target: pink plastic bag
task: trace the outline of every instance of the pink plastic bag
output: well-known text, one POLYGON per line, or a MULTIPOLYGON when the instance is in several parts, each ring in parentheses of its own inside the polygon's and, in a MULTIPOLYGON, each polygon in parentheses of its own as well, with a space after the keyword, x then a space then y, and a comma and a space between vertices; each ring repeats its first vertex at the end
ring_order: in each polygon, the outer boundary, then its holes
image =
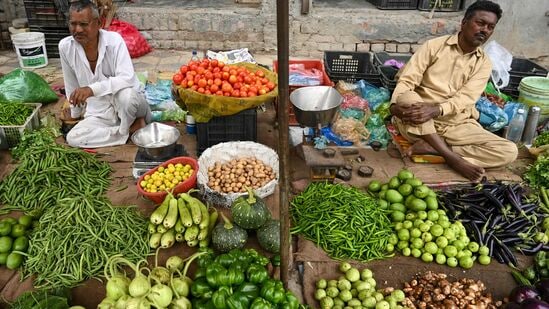
POLYGON ((152 50, 150 46, 146 40, 139 32, 137 28, 133 25, 127 22, 115 19, 114 19, 108 28, 109 31, 114 31, 119 33, 123 38, 125 42, 129 52, 131 58, 136 58, 144 55, 148 53, 152 50))

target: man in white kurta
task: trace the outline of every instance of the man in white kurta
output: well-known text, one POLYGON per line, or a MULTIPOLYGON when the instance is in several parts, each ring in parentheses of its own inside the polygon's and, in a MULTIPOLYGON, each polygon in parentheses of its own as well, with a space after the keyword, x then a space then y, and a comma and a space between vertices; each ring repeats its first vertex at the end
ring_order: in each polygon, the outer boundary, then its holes
POLYGON ((66 94, 71 106, 71 111, 84 107, 84 117, 67 135, 67 143, 73 147, 92 148, 111 146, 125 144, 130 133, 143 126, 151 121, 151 112, 145 97, 142 86, 136 77, 128 50, 121 36, 117 33, 100 29, 99 16, 96 6, 88 0, 81 0, 71 4, 69 23, 69 29, 72 35, 61 40, 59 44, 60 56, 64 78, 66 94))

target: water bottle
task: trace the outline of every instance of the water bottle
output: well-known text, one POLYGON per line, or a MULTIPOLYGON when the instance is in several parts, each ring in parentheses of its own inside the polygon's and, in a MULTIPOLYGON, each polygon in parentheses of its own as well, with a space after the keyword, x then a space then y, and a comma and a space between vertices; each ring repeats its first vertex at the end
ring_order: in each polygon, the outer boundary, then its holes
POLYGON ((526 145, 531 145, 533 141, 536 134, 536 129, 538 124, 540 113, 540 107, 536 106, 533 106, 529 108, 529 109, 522 137, 522 142, 526 145))
POLYGON ((197 56, 197 51, 195 50, 192 51, 191 61, 199 61, 198 54, 197 56))
POLYGON ((524 113, 524 109, 520 108, 516 111, 516 113, 513 117, 509 125, 508 131, 507 134, 507 139, 516 143, 520 142, 521 140, 522 135, 525 123, 526 117, 524 113))

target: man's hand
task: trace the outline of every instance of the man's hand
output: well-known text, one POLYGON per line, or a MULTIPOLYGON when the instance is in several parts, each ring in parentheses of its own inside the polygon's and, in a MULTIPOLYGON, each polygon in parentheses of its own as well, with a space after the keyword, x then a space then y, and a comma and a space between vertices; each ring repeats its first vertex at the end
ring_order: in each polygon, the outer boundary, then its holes
POLYGON ((413 104, 408 106, 392 104, 391 109, 391 113, 403 121, 404 123, 416 125, 424 123, 433 118, 440 116, 441 112, 439 105, 435 104, 419 103, 421 104, 413 104))
POLYGON ((72 105, 81 105, 85 103, 87 99, 88 98, 94 95, 92 89, 89 87, 82 87, 74 90, 71 94, 69 99, 69 103, 72 105))

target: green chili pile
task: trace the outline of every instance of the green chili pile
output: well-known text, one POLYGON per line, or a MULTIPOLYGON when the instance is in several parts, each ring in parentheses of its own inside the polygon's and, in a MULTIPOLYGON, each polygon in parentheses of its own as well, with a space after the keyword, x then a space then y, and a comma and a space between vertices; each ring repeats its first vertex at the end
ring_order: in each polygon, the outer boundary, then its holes
POLYGON ((20 163, 17 168, 0 183, 0 203, 5 205, 0 212, 4 213, 13 210, 34 211, 38 214, 45 209, 55 206, 59 200, 84 193, 92 194, 98 196, 107 190, 110 184, 109 176, 111 171, 110 165, 106 162, 97 160, 93 155, 76 148, 69 148, 55 144, 42 144, 29 148, 21 158, 20 163))
POLYGON ((26 104, 20 103, 2 103, 0 106, 0 126, 20 126, 24 125, 27 119, 33 112, 33 107, 26 104))
POLYGON ((293 226, 290 230, 292 234, 300 233, 306 238, 314 242, 328 253, 333 259, 354 259, 360 261, 366 261, 385 258, 389 255, 386 249, 392 230, 391 222, 387 216, 388 212, 379 208, 376 200, 359 191, 358 189, 337 184, 323 183, 311 183, 304 192, 294 198, 291 202, 291 213, 293 226))
POLYGON ((90 195, 79 195, 59 200, 57 206, 45 209, 30 237, 30 246, 27 259, 23 267, 23 273, 26 278, 35 273, 34 286, 40 288, 51 288, 72 287, 84 280, 101 275, 108 257, 118 254, 122 254, 129 260, 135 262, 143 258, 149 251, 149 246, 147 240, 147 220, 138 214, 135 207, 113 207, 107 198, 90 195))

